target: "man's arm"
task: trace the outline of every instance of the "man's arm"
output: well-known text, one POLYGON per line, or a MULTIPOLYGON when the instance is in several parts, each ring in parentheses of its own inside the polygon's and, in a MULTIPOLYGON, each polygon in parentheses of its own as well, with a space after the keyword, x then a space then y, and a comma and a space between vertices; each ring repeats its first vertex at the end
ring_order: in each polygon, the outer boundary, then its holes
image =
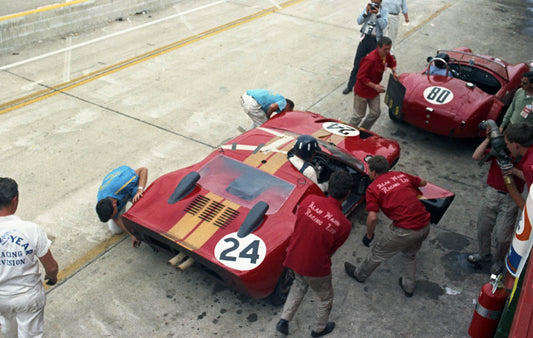
POLYGON ((277 103, 274 103, 269 106, 267 111, 266 113, 267 119, 270 119, 271 115, 279 110, 279 107, 277 103))
POLYGON ((143 167, 141 167, 135 170, 135 172, 139 177, 138 182, 138 186, 137 191, 133 198, 132 199, 133 203, 137 202, 142 196, 146 187, 147 181, 147 177, 148 173, 147 172, 147 168, 143 167))
POLYGON ((490 142, 490 140, 487 136, 483 142, 481 142, 475 150, 472 156, 472 159, 476 161, 478 161, 482 160, 485 155, 486 151, 486 150, 489 146, 490 142))
POLYGON ((512 101, 505 114, 504 115, 500 128, 502 131, 506 128, 510 121, 510 120, 515 108, 515 104, 516 92, 514 97, 512 101))
POLYGON ((371 211, 368 214, 366 222, 367 230, 367 232, 366 237, 370 240, 373 238, 375 229, 377 222, 377 212, 371 211))
POLYGON ((409 21, 408 13, 407 2, 406 0, 403 0, 401 5, 402 13, 404 14, 405 22, 408 23, 409 21))
POLYGON ((139 247, 141 243, 136 237, 132 235, 124 225, 122 215, 117 216, 114 220, 119 227, 127 234, 129 235, 132 240, 132 244, 135 248, 139 247))
POLYGON ((39 258, 39 259, 43 266, 45 270, 45 279, 47 284, 49 285, 53 285, 57 283, 57 275, 59 270, 57 261, 53 258, 52 252, 49 249, 46 254, 44 256, 40 257, 39 258))
POLYGON ((420 187, 422 187, 427 185, 427 180, 420 178, 419 188, 420 187))

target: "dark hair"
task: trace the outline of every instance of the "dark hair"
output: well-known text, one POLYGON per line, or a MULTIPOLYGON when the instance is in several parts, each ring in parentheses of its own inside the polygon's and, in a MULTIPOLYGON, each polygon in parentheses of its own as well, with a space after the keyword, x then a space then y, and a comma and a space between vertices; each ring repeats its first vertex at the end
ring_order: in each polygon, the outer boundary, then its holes
POLYGON ((289 99, 286 99, 286 106, 284 110, 288 111, 292 111, 294 109, 294 105, 295 106, 293 101, 289 99))
POLYGON ((376 155, 369 159, 367 162, 369 166, 369 170, 373 170, 374 171, 378 174, 383 174, 389 171, 390 167, 389 163, 385 157, 380 155, 376 155))
POLYGON ((389 37, 385 36, 384 36, 379 39, 378 44, 379 47, 383 47, 385 45, 392 45, 392 41, 389 37))
POLYGON ((11 202, 18 194, 18 186, 15 180, 5 177, 0 177, 0 208, 3 208, 9 206, 11 202))
POLYGON ((533 71, 529 71, 527 72, 526 72, 521 76, 527 78, 530 83, 533 83, 533 71))
POLYGON ((97 202, 96 209, 96 211, 101 222, 108 222, 111 217, 114 211, 113 204, 110 198, 105 198, 97 202))
POLYGON ((336 171, 330 176, 328 186, 328 195, 336 199, 342 199, 348 196, 353 184, 353 179, 351 175, 347 171, 343 170, 338 170, 340 171, 336 171))
POLYGON ((533 143, 533 126, 532 126, 525 122, 521 122, 523 123, 512 124, 508 126, 504 132, 504 135, 509 142, 513 143, 517 143, 524 147, 530 147, 533 143))

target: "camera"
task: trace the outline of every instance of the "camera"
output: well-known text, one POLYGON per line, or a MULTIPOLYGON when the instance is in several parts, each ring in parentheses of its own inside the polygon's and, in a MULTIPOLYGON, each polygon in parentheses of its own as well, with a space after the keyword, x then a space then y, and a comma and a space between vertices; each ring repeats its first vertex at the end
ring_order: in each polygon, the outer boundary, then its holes
POLYGON ((507 170, 512 169, 513 165, 506 146, 505 139, 497 125, 495 121, 491 120, 486 120, 479 123, 480 130, 485 130, 490 129, 488 136, 490 140, 490 145, 491 149, 489 154, 495 156, 498 164, 502 170, 507 170))
POLYGON ((369 5, 371 10, 375 10, 379 9, 379 4, 372 2, 370 2, 369 5))

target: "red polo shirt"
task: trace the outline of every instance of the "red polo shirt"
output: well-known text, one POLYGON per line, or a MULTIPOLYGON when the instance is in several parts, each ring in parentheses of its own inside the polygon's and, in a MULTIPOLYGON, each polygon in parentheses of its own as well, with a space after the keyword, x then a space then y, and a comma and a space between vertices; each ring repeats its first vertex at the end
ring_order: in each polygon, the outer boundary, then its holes
POLYGON ((311 277, 323 277, 331 274, 331 257, 340 246, 346 241, 351 229, 351 222, 346 218, 342 212, 342 206, 337 200, 331 197, 325 197, 314 195, 310 195, 303 200, 299 206, 297 212, 297 219, 294 231, 290 239, 284 264, 284 266, 289 268, 301 275, 311 277))
POLYGON ((386 216, 393 221, 393 225, 397 227, 402 228, 417 230, 422 228, 429 224, 430 219, 430 215, 422 203, 417 197, 421 179, 418 177, 401 172, 391 171, 378 176, 368 187, 366 191, 366 211, 372 211, 377 212, 381 209, 386 216))
POLYGON ((381 82, 385 68, 388 67, 392 68, 396 67, 396 60, 389 52, 384 59, 379 55, 377 47, 361 60, 357 76, 357 80, 354 89, 354 93, 359 96, 368 99, 372 99, 380 93, 365 84, 371 82, 378 84, 381 82))
POLYGON ((529 191, 530 188, 533 183, 533 147, 529 147, 527 151, 523 157, 522 158, 520 162, 522 165, 522 169, 526 183, 526 188, 529 191))

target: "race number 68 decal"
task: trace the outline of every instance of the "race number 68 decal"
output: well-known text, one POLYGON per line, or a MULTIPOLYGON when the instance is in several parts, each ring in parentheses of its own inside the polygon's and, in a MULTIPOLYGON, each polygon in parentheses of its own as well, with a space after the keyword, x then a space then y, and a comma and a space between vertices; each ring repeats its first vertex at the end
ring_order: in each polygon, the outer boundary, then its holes
POLYGON ((449 89, 442 87, 436 86, 432 86, 434 87, 429 87, 425 89, 423 95, 426 100, 431 103, 436 105, 445 104, 449 102, 453 99, 453 94, 449 89))
POLYGON ((326 122, 321 126, 327 131, 337 135, 350 137, 351 136, 358 136, 359 134, 359 130, 351 126, 337 122, 326 122))
POLYGON ((221 238, 215 247, 215 256, 218 261, 227 266, 233 269, 243 271, 252 270, 261 264, 266 255, 266 246, 263 240, 254 234, 250 234, 242 238, 239 238, 236 231, 221 238))

